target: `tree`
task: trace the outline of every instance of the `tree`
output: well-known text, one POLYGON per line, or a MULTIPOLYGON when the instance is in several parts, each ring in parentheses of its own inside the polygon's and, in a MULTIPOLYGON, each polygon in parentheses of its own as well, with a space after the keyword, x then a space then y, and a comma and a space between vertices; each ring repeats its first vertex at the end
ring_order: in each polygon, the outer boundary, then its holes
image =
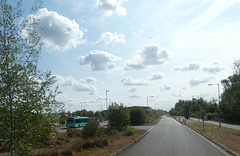
POLYGON ((145 121, 147 123, 149 123, 153 121, 154 117, 154 115, 152 109, 145 109, 146 116, 145 121))
POLYGON ((101 112, 99 111, 97 111, 94 113, 94 117, 98 118, 99 117, 101 116, 101 112))
POLYGON ((229 121, 234 122, 239 122, 240 116, 240 60, 234 62, 234 74, 228 77, 228 79, 225 79, 221 81, 224 88, 224 90, 221 96, 220 108, 224 115, 224 118, 229 121))
POLYGON ((107 111, 109 121, 109 125, 111 129, 116 129, 120 131, 121 131, 128 127, 130 123, 130 119, 129 110, 121 104, 119 105, 115 103, 111 104, 113 105, 110 105, 107 111))
MULTIPOLYGON (((54 83, 54 78, 50 72, 42 72, 37 69, 37 63, 41 50, 41 45, 39 36, 34 28, 37 24, 37 22, 31 15, 25 20, 21 19, 23 12, 21 9, 22 1, 18 1, 14 7, 5 0, 1 0, 0 13, 0 73, 0 141, 0 145, 4 146, 6 145, 10 145, 10 149, 11 155, 28 155, 32 150, 32 146, 38 142, 47 139, 54 130, 53 123, 57 123, 58 116, 56 107, 61 106, 55 99, 58 93, 57 88, 52 91, 52 86, 54 83), (28 37, 24 38, 20 37, 24 30, 28 33, 28 37)), ((33 7, 32 12, 37 11, 42 3, 40 2, 33 7)))
POLYGON ((143 108, 139 107, 135 108, 130 109, 130 120, 132 125, 140 125, 144 124, 146 119, 146 115, 143 108))

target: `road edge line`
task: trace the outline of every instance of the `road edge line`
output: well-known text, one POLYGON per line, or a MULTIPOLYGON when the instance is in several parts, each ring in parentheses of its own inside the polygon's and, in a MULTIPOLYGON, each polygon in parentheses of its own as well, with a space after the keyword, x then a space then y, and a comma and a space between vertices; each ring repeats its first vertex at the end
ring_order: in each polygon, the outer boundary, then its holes
POLYGON ((198 132, 190 127, 186 125, 183 125, 192 130, 203 137, 211 142, 223 150, 227 153, 232 155, 235 156, 239 156, 233 152, 220 144, 215 141, 204 135, 199 132, 198 132))
POLYGON ((235 156, 239 156, 233 152, 225 147, 221 145, 215 141, 211 139, 197 131, 193 129, 185 124, 183 124, 174 118, 172 118, 181 124, 182 125, 186 127, 195 132, 207 140, 211 142, 223 150, 227 153, 232 155, 235 156))
POLYGON ((136 139, 122 148, 113 154, 111 155, 114 156, 118 156, 124 152, 129 148, 134 145, 134 144, 138 142, 150 132, 155 126, 156 125, 152 126, 152 128, 148 130, 142 135, 140 136, 136 139))

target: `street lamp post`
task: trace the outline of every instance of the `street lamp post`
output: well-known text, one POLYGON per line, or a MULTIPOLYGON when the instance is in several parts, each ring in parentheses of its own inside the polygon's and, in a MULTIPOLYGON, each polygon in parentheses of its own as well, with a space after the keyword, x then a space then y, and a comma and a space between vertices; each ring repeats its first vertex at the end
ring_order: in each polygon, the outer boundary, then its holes
POLYGON ((148 98, 152 97, 154 96, 148 96, 147 99, 147 108, 148 106, 148 98))
MULTIPOLYGON (((217 85, 218 87, 218 104, 220 108, 220 87, 219 83, 217 84, 208 84, 208 86, 217 85)), ((221 118, 220 120, 221 116, 220 118, 220 112, 219 114, 219 127, 221 127, 221 118)))
POLYGON ((109 91, 110 90, 106 90, 106 111, 108 108, 108 103, 107 94, 109 91))

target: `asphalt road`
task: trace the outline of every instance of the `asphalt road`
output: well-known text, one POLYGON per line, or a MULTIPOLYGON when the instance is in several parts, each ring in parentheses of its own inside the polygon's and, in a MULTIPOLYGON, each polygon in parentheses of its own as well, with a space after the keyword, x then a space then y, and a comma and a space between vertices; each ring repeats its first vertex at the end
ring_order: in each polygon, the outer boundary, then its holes
POLYGON ((146 136, 127 150, 120 156, 224 156, 225 154, 213 145, 198 134, 194 132, 190 129, 185 126, 180 124, 172 118, 168 117, 163 117, 161 121, 154 127, 151 130, 146 136))

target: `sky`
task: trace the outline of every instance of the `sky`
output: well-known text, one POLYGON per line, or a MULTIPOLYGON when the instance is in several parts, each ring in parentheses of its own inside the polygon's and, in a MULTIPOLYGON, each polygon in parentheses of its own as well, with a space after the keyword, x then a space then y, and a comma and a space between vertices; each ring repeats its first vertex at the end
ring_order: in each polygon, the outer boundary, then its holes
MULTIPOLYGON (((218 85, 207 86, 211 84, 218 84, 232 74, 233 61, 239 59, 240 23, 240 0, 166 0, 162 1, 156 0, 141 1, 136 0, 46 0, 42 8, 36 14, 32 14, 39 22, 38 30, 43 46, 38 68, 44 71, 50 70, 56 78, 55 83, 63 93, 56 98, 65 104, 65 110, 71 112, 82 109, 95 111, 106 109, 106 92, 107 94, 108 104, 112 102, 121 103, 125 106, 148 106, 169 111, 179 99, 188 100, 195 98, 201 98, 209 100, 218 98, 218 85)), ((220 92, 224 91, 221 84, 220 92)))

